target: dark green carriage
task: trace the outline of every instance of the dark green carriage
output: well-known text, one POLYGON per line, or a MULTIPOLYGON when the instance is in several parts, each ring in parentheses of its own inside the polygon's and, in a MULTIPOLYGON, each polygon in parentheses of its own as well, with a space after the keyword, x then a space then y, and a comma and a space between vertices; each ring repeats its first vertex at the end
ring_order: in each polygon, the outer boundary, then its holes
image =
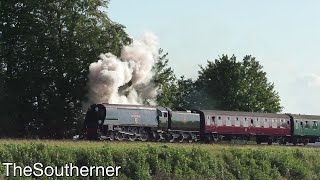
POLYGON ((306 115, 294 115, 292 114, 290 115, 293 122, 292 133, 294 138, 301 142, 303 138, 305 141, 310 142, 314 143, 320 136, 320 116, 306 115))

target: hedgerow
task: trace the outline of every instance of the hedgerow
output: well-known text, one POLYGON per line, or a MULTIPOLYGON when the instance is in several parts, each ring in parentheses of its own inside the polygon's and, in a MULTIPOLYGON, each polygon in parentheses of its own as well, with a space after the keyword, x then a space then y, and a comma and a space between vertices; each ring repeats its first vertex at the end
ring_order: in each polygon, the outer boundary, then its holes
MULTIPOLYGON (((79 167, 84 166, 121 166, 119 179, 139 179, 143 180, 148 179, 214 179, 259 179, 263 180, 268 179, 320 179, 320 150, 316 148, 298 147, 285 147, 277 146, 273 147, 261 146, 243 146, 210 145, 194 144, 190 145, 151 143, 95 143, 85 142, 82 147, 81 144, 74 145, 72 141, 53 143, 39 142, 14 142, 0 143, 0 162, 14 162, 21 166, 32 165, 39 162, 46 166, 62 166, 69 163, 79 167)), ((0 165, 0 175, 5 176, 5 166, 0 165)), ((107 177, 85 177, 84 179, 107 179, 107 177)), ((65 177, 62 179, 80 179, 77 177, 65 177)), ((55 177, 42 177, 39 179, 55 179, 55 177)), ((20 179, 11 175, 8 179, 20 179)))

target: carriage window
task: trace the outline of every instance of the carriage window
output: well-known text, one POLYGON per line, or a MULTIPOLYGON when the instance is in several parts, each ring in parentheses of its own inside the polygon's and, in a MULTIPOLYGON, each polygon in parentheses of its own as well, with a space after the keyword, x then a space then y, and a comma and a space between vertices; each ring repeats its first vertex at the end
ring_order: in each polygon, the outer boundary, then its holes
POLYGON ((264 124, 263 123, 264 128, 269 128, 269 126, 268 119, 265 119, 264 124))
POLYGON ((260 127, 260 123, 259 118, 256 118, 256 127, 260 127))
POLYGON ((167 113, 165 111, 164 116, 165 117, 167 117, 167 113))
POLYGON ((206 125, 210 125, 211 124, 210 120, 210 116, 207 116, 206 125))
POLYGON ((253 124, 253 119, 251 119, 251 124, 253 124))
POLYGON ((227 117, 226 124, 226 126, 231 126, 231 118, 229 117, 227 117))
POLYGON ((286 127, 286 123, 284 119, 279 120, 281 121, 280 128, 285 128, 286 127))
POLYGON ((235 118, 236 121, 234 122, 234 126, 239 127, 240 126, 240 122, 238 117, 235 118))
POLYGON ((277 120, 276 119, 272 119, 272 128, 277 128, 277 120))
POLYGON ((301 127, 303 127, 303 122, 300 122, 301 127))
POLYGON ((223 124, 222 117, 220 115, 218 118, 217 124, 218 126, 222 126, 223 124))
POLYGON ((212 123, 214 126, 215 122, 215 116, 212 116, 212 123))
POLYGON ((318 129, 318 123, 315 121, 313 121, 313 127, 314 129, 318 129))
POLYGON ((309 128, 309 126, 308 121, 305 121, 305 128, 309 128))
POLYGON ((248 123, 247 118, 242 118, 244 119, 243 126, 244 127, 248 127, 248 123))
POLYGON ((287 124, 290 125, 290 121, 287 121, 287 124))

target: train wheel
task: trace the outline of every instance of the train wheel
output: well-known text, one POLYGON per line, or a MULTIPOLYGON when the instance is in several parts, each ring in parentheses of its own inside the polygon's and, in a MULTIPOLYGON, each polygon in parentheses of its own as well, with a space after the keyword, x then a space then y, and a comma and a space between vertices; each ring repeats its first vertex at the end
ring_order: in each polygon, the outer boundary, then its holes
POLYGON ((292 143, 293 143, 294 147, 295 146, 297 145, 297 139, 294 139, 292 143))
POLYGON ((149 139, 149 135, 147 131, 143 128, 141 128, 139 129, 140 139, 142 141, 147 141, 149 139))
POLYGON ((180 132, 178 138, 178 142, 180 142, 180 143, 184 141, 185 137, 184 139, 185 134, 182 132, 180 132))
POLYGON ((124 139, 124 138, 123 134, 119 132, 115 132, 115 136, 114 134, 115 139, 119 141, 123 141, 124 139))
POLYGON ((177 140, 178 140, 178 142, 182 143, 184 140, 183 136, 181 136, 183 135, 179 136, 177 140))
POLYGON ((192 133, 188 133, 187 141, 190 143, 193 142, 193 138, 192 133))
POLYGON ((152 131, 150 135, 150 139, 148 140, 153 141, 155 142, 159 140, 159 136, 157 132, 156 131, 152 131))
POLYGON ((219 141, 219 137, 218 136, 214 137, 216 136, 213 136, 212 139, 214 143, 217 143, 219 141))
POLYGON ((285 139, 281 139, 279 142, 280 145, 286 145, 286 143, 287 143, 285 139))
POLYGON ((132 135, 128 135, 128 140, 131 141, 135 141, 137 139, 132 135))
POLYGON ((261 140, 258 138, 257 137, 256 142, 257 144, 261 144, 261 140))
POLYGON ((272 141, 273 143, 272 139, 269 139, 268 141, 268 145, 272 145, 272 141))
POLYGON ((137 128, 135 127, 128 127, 127 131, 131 134, 128 135, 128 140, 131 141, 135 141, 136 139, 136 135, 138 132, 137 128))
POLYGON ((167 139, 168 134, 160 132, 155 133, 157 134, 156 137, 156 141, 160 142, 167 139))
POLYGON ((307 146, 308 142, 309 144, 309 139, 307 139, 303 142, 304 146, 307 146))
POLYGON ((196 142, 198 141, 198 136, 196 134, 192 134, 192 139, 195 143, 196 142))
POLYGON ((284 140, 282 143, 282 145, 286 145, 288 143, 284 140))
POLYGON ((207 143, 210 143, 211 141, 211 137, 208 135, 206 135, 204 140, 206 144, 207 143))
POLYGON ((112 141, 115 139, 114 133, 112 131, 109 136, 109 140, 112 141))
POLYGON ((169 135, 167 137, 169 142, 174 142, 175 138, 173 133, 171 132, 167 134, 169 135))
POLYGON ((247 137, 243 137, 242 140, 242 144, 247 144, 248 142, 248 138, 247 137))

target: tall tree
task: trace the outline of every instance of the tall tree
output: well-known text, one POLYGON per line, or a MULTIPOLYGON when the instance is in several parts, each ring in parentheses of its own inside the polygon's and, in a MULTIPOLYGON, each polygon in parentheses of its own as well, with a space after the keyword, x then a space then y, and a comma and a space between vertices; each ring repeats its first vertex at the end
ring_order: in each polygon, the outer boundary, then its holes
POLYGON ((156 99, 157 104, 161 106, 165 106, 171 108, 175 107, 176 100, 177 84, 173 69, 169 67, 168 66, 169 59, 167 58, 168 54, 169 53, 163 53, 163 49, 159 49, 159 56, 153 68, 154 76, 154 81, 155 85, 159 87, 158 95, 156 99))
POLYGON ((174 106, 177 108, 179 107, 187 109, 196 109, 198 105, 199 101, 198 100, 198 94, 199 90, 197 89, 196 84, 191 78, 186 79, 184 76, 181 76, 180 79, 177 80, 177 87, 176 98, 176 102, 174 106))
POLYGON ((27 1, 18 1, 2 0, 0 4, 0 45, 1 49, 0 56, 0 64, 5 67, 3 75, 6 94, 1 103, 8 104, 4 109, 6 117, 1 119, 0 123, 13 122, 12 131, 14 136, 18 133, 36 135, 43 137, 64 137, 78 121, 81 110, 81 102, 85 96, 88 70, 88 66, 97 59, 100 53, 109 52, 119 55, 123 45, 131 41, 125 32, 122 25, 112 22, 102 10, 107 8, 108 1, 102 0, 71 0, 63 1, 51 0, 37 1, 33 0, 27 1))
POLYGON ((234 55, 229 58, 226 54, 214 61, 208 61, 207 67, 201 67, 201 68, 197 82, 198 86, 205 91, 205 95, 209 97, 213 103, 210 107, 202 106, 202 108, 212 108, 224 110, 237 110, 244 111, 267 112, 279 112, 283 109, 280 104, 280 99, 278 94, 274 89, 274 84, 267 81, 266 73, 263 70, 263 68, 255 58, 251 56, 245 56, 242 62, 238 62, 234 55))

